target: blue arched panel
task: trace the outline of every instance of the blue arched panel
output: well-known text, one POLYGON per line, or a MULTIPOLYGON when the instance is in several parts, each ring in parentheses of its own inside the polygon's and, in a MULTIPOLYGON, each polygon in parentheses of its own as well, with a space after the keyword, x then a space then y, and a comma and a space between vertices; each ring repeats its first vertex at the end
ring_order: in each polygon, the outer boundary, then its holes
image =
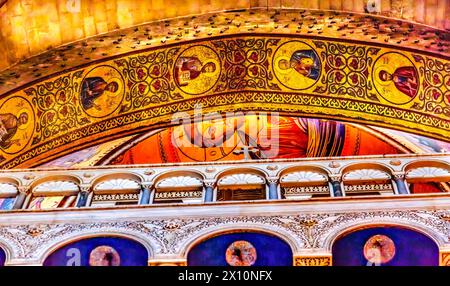
POLYGON ((0 249, 0 266, 4 266, 6 259, 6 255, 5 251, 1 248, 0 249))
POLYGON ((438 246, 428 237, 418 232, 404 228, 394 227, 375 227, 360 230, 347 234, 337 240, 333 245, 332 251, 333 257, 333 265, 338 266, 359 266, 376 265, 365 258, 364 251, 364 246, 368 240, 376 235, 380 235, 387 236, 393 243, 395 247, 395 253, 388 263, 381 263, 381 266, 437 266, 439 262, 439 253, 438 246))
MULTIPOLYGON (((77 241, 64 246, 58 249, 48 256, 44 263, 45 266, 89 266, 92 259, 93 253, 99 253, 94 251, 101 248, 109 250, 115 253, 111 259, 114 260, 112 265, 129 266, 146 266, 148 262, 148 253, 146 248, 141 244, 133 240, 119 237, 94 237, 77 241)), ((106 253, 108 256, 110 253, 106 253)))
POLYGON ((240 241, 247 241, 255 248, 257 255, 256 261, 253 266, 293 266, 293 255, 290 246, 283 240, 275 236, 267 234, 252 232, 241 232, 239 233, 232 233, 220 235, 209 239, 200 243, 192 248, 188 254, 188 266, 227 266, 229 265, 226 260, 226 252, 228 248, 233 242, 240 241))

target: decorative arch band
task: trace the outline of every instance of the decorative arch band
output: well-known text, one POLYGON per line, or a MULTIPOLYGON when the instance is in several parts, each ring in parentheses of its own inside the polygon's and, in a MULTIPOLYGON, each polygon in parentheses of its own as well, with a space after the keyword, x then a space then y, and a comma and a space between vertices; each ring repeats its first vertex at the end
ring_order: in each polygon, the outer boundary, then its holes
POLYGON ((150 49, 143 52, 130 54, 61 74, 3 97, 0 101, 0 120, 2 124, 0 139, 0 168, 28 167, 45 158, 50 158, 123 135, 170 124, 174 112, 185 112, 192 115, 196 107, 202 106, 204 112, 223 112, 244 110, 278 112, 285 114, 328 118, 394 128, 447 141, 450 137, 450 57, 406 49, 360 42, 290 35, 259 35, 238 35, 206 39, 150 49))

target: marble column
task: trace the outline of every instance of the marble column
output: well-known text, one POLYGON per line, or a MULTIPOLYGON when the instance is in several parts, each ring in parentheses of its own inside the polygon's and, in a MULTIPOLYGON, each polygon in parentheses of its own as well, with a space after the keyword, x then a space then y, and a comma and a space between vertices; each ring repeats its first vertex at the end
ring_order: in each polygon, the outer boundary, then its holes
POLYGON ((214 191, 215 181, 211 180, 212 181, 206 180, 204 182, 204 202, 213 202, 214 200, 214 191))
POLYGON ((141 194, 140 198, 139 205, 149 205, 152 200, 152 195, 153 191, 152 190, 152 184, 148 183, 143 183, 141 186, 141 194))
POLYGON ((30 190, 30 186, 19 186, 18 189, 19 192, 14 203, 13 208, 14 209, 20 209, 22 208, 27 196, 28 195, 30 190))
POLYGON ((397 191, 399 195, 409 194, 410 192, 406 184, 405 179, 405 174, 403 173, 395 173, 397 174, 393 174, 393 179, 396 185, 397 191))
POLYGON ((271 200, 276 200, 280 198, 278 192, 278 178, 276 177, 269 177, 271 178, 267 178, 268 188, 268 199, 271 200))
POLYGON ((87 204, 89 193, 91 186, 89 185, 84 185, 80 186, 80 191, 78 199, 76 206, 77 207, 86 207, 87 205, 87 204))
POLYGON ((332 190, 334 197, 342 197, 343 195, 343 191, 341 185, 341 176, 339 175, 334 175, 330 176, 330 181, 332 188, 332 190))

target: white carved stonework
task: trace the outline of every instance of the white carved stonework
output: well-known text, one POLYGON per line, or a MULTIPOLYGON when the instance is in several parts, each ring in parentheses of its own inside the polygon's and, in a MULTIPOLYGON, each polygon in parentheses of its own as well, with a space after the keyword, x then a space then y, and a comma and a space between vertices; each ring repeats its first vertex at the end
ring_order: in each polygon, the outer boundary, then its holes
POLYGON ((306 171, 298 171, 300 172, 296 172, 290 173, 282 177, 281 180, 282 183, 306 182, 327 182, 327 177, 324 175, 316 172, 306 171))
POLYGON ((112 234, 122 234, 137 238, 152 249, 154 254, 168 254, 182 256, 185 250, 201 237, 207 236, 218 231, 250 229, 268 232, 285 239, 291 246, 295 253, 299 249, 330 249, 332 241, 343 232, 358 226, 362 227, 373 224, 387 224, 408 226, 422 230, 430 235, 441 244, 447 244, 450 232, 450 224, 445 218, 450 216, 450 211, 446 210, 428 211, 412 211, 346 212, 290 215, 250 216, 234 216, 230 217, 216 216, 189 218, 175 218, 131 220, 120 220, 109 222, 42 224, 31 225, 25 224, 0 226, 0 242, 10 250, 11 259, 30 259, 42 261, 46 253, 57 245, 61 245, 79 238, 105 233, 112 234))
POLYGON ((18 189, 15 185, 6 183, 0 183, 0 195, 5 196, 13 196, 17 195, 18 191, 18 189))
POLYGON ((37 186, 33 189, 33 192, 37 193, 44 192, 66 192, 71 191, 75 192, 79 190, 78 186, 74 183, 69 181, 50 181, 41 184, 37 186))
POLYGON ((369 192, 378 191, 386 191, 393 192, 393 188, 391 184, 371 184, 363 185, 357 184, 359 185, 345 185, 344 188, 345 192, 358 192, 365 191, 369 192))
POLYGON ((96 201, 137 201, 139 197, 139 194, 135 193, 123 193, 119 194, 98 194, 94 195, 92 200, 95 202, 96 201))
POLYGON ((155 197, 155 199, 169 199, 188 198, 202 198, 202 191, 162 191, 160 192, 156 192, 155 197))
POLYGON ((264 179, 260 176, 252 174, 232 174, 234 175, 229 175, 224 177, 219 180, 218 185, 220 186, 241 185, 258 185, 263 184, 265 183, 264 179))
POLYGON ((301 194, 306 193, 329 193, 329 187, 327 186, 302 186, 300 187, 285 187, 283 188, 285 195, 301 194))
POLYGON ((187 176, 178 176, 174 177, 170 177, 162 180, 157 183, 156 187, 159 188, 169 188, 178 187, 176 188, 183 187, 202 187, 202 184, 203 185, 201 180, 195 177, 187 176))
POLYGON ((347 173, 343 176, 344 181, 361 180, 371 180, 390 179, 390 175, 385 172, 379 170, 373 169, 361 169, 359 170, 351 171, 347 173))
POLYGON ((408 179, 421 178, 427 178, 446 177, 450 177, 450 172, 447 170, 442 168, 432 167, 421 167, 419 168, 413 169, 409 171, 406 175, 407 180, 408 179))
POLYGON ((136 181, 128 179, 111 179, 113 180, 109 180, 102 182, 95 186, 94 190, 97 191, 104 191, 125 190, 140 190, 140 185, 136 181))

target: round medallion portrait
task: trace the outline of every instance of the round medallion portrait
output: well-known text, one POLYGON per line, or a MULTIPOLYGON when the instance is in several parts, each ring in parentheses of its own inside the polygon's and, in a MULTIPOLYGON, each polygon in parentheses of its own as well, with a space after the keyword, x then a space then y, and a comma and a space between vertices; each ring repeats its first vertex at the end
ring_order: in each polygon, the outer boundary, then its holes
POLYGON ((0 107, 0 148, 2 152, 9 154, 14 154, 19 152, 24 149, 31 139, 34 131, 35 123, 35 119, 32 106, 29 101, 21 97, 15 96, 3 102, 0 107))
POLYGON ((376 264, 382 264, 387 263, 393 259, 395 255, 396 250, 394 242, 388 237, 384 235, 374 235, 367 240, 364 246, 364 251, 363 249, 364 257, 370 262, 376 264))
POLYGON ((88 72, 81 83, 80 96, 80 102, 84 111, 90 116, 98 118, 107 116, 113 113, 120 105, 124 96, 124 89, 125 91, 124 82, 122 76, 115 68, 108 66, 98 66, 88 72))
POLYGON ((292 41, 282 44, 276 51, 273 58, 273 69, 276 77, 283 85, 291 89, 297 90, 301 90, 310 88, 319 80, 321 72, 321 63, 319 57, 312 47, 305 43, 298 41, 292 41))
POLYGON ((221 67, 219 57, 215 51, 206 46, 199 45, 190 47, 182 52, 175 62, 174 71, 174 78, 177 85, 183 92, 190 94, 201 94, 210 90, 216 83, 219 77, 221 71, 221 67))
POLYGON ((420 82, 419 75, 411 60, 402 54, 394 52, 390 52, 384 54, 377 59, 372 70, 372 77, 374 82, 374 86, 379 95, 385 100, 394 104, 404 104, 408 103, 414 99, 418 93, 420 82))
POLYGON ((113 248, 109 246, 100 246, 92 250, 89 257, 89 265, 92 266, 120 266, 120 256, 117 251, 113 248))
POLYGON ((235 241, 227 248, 226 253, 226 259, 227 263, 231 266, 252 266, 256 261, 257 257, 257 253, 255 248, 250 242, 246 241, 235 241))

